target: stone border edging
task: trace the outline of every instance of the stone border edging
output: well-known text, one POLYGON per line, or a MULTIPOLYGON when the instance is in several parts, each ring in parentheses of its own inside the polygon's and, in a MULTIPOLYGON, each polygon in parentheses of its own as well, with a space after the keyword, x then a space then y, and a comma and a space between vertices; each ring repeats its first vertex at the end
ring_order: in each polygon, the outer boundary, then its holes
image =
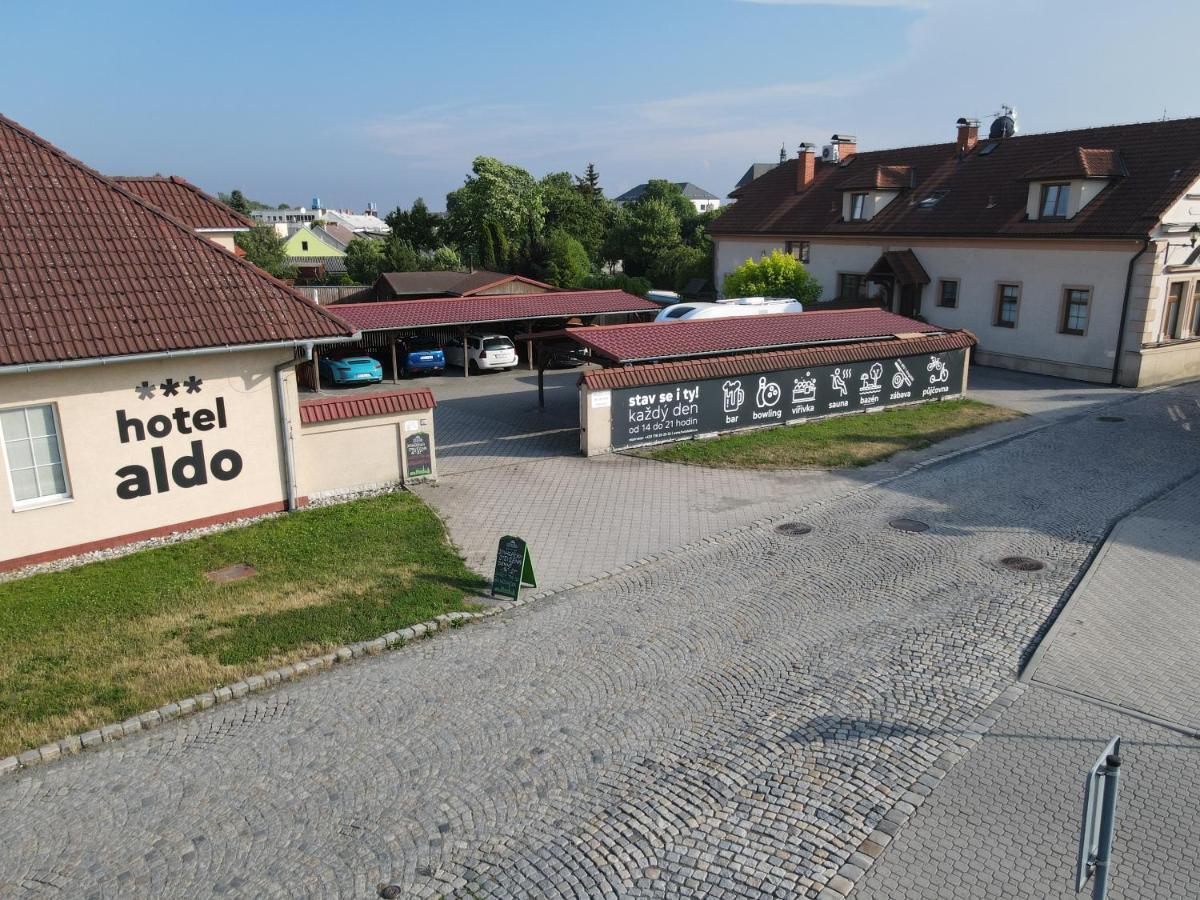
POLYGON ((172 702, 120 722, 111 723, 0 759, 0 777, 76 754, 155 727, 170 720, 195 713, 364 656, 374 656, 444 630, 484 618, 618 576, 653 563, 792 518, 800 512, 819 508, 908 476, 929 467, 1026 437, 1052 426, 1085 418, 1099 409, 1124 403, 1176 386, 1172 384, 1135 393, 1088 406, 1081 411, 1054 418, 1008 434, 916 462, 905 469, 859 485, 837 495, 818 500, 792 512, 768 516, 715 533, 579 580, 473 613, 461 612, 443 614, 425 622, 394 631, 374 639, 340 646, 325 654, 293 663, 181 700, 172 702))

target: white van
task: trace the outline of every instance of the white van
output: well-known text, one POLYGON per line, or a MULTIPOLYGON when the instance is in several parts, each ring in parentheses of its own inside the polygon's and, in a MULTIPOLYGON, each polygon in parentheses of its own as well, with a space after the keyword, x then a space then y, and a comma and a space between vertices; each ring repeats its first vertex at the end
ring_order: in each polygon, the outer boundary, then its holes
POLYGON ((767 297, 728 298, 715 302, 694 302, 690 301, 673 304, 660 311, 654 321, 664 321, 687 320, 753 316, 783 313, 798 313, 804 311, 803 304, 795 299, 767 297))

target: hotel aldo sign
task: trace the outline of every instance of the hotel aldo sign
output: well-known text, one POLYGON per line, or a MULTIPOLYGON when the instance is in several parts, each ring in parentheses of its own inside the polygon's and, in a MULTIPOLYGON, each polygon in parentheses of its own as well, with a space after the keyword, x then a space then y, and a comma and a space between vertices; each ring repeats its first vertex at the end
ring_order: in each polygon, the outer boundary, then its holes
POLYGON ((689 382, 612 390, 612 446, 616 449, 688 437, 946 397, 960 394, 964 375, 965 350, 944 352, 689 382))
POLYGON ((222 434, 230 425, 224 397, 206 397, 200 402, 204 381, 193 375, 181 382, 169 378, 161 384, 142 383, 134 388, 137 399, 129 408, 118 408, 115 413, 115 429, 121 445, 131 451, 128 463, 116 469, 116 494, 120 499, 129 500, 236 479, 243 470, 243 459, 239 451, 223 446, 222 434), (163 442, 176 436, 190 439, 182 451, 177 447, 169 453, 163 442))

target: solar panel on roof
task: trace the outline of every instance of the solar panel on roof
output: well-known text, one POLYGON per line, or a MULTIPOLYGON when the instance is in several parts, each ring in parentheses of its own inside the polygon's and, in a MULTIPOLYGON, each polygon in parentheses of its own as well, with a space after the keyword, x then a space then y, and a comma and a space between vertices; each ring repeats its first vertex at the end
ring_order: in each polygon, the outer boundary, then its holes
POLYGON ((939 201, 945 197, 949 193, 949 189, 940 189, 933 192, 927 197, 923 199, 918 203, 918 207, 922 209, 930 209, 937 205, 939 201))

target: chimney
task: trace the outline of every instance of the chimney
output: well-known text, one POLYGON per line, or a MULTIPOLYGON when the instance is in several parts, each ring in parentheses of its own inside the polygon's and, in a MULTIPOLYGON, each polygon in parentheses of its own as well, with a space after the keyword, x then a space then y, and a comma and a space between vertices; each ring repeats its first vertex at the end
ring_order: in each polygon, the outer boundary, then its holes
POLYGON ((976 146, 978 140, 979 120, 965 117, 960 117, 957 121, 957 155, 962 158, 976 146))
POLYGON ((839 162, 847 160, 856 153, 856 137, 852 135, 833 134, 830 141, 837 146, 838 158, 839 162))
POLYGON ((814 145, 810 143, 801 143, 799 147, 796 186, 797 193, 804 191, 813 182, 815 175, 815 154, 814 145))

